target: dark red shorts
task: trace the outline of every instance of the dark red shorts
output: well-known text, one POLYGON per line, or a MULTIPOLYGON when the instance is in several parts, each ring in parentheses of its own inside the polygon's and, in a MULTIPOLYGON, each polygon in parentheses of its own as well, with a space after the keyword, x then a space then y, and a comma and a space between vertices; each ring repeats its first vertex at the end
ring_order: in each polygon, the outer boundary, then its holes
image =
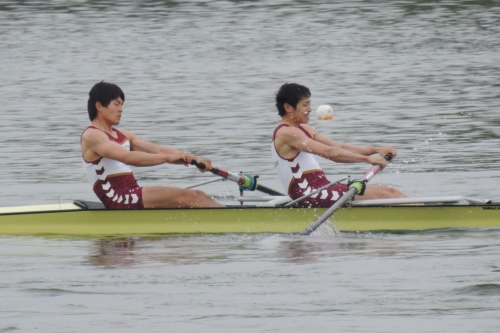
POLYGON ((97 181, 94 185, 94 192, 105 206, 110 209, 143 209, 144 207, 143 202, 142 187, 139 187, 135 179, 132 174, 127 174, 114 177, 109 177, 102 181, 97 181))
MULTIPOLYGON (((330 183, 323 172, 315 172, 308 174, 303 174, 301 180, 293 181, 289 189, 289 196, 294 200, 314 191, 330 183)), ((336 184, 297 203, 299 206, 306 207, 330 207, 344 194, 349 190, 347 184, 336 184)))

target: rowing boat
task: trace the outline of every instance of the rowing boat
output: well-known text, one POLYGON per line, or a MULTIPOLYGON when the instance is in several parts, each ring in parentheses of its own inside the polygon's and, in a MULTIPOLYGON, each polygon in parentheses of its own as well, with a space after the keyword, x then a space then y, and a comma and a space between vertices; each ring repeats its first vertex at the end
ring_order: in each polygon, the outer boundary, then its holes
MULTIPOLYGON (((326 210, 321 208, 283 207, 282 202, 288 198, 272 197, 238 197, 239 203, 222 208, 122 210, 107 210, 100 203, 77 200, 71 203, 10 207, 0 208, 0 235, 16 235, 72 236, 91 237, 124 236, 169 235, 242 233, 274 233, 295 234, 305 229, 326 210)), ((457 197, 439 197, 354 201, 336 211, 330 220, 335 229, 342 232, 393 232, 416 231, 447 228, 500 228, 500 203, 496 203, 456 196, 457 197)))

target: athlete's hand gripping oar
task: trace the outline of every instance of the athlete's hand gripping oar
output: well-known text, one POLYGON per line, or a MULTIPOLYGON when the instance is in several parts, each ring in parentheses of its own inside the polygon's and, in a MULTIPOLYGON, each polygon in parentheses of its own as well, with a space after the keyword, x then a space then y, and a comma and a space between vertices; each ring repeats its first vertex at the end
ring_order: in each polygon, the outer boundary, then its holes
MULTIPOLYGON (((360 180, 355 180, 350 184, 349 189, 345 194, 341 197, 316 220, 309 225, 306 229, 299 233, 301 235, 309 235, 313 232, 331 216, 337 209, 341 207, 349 200, 354 196, 360 193, 364 193, 364 189, 367 182, 377 174, 382 168, 381 164, 376 164, 366 173, 363 176, 360 180)), ((393 156, 393 155, 389 153, 385 157, 386 161, 391 161, 393 156)))
MULTIPOLYGON (((277 196, 283 196, 285 195, 276 191, 261 185, 257 183, 257 176, 255 176, 244 174, 237 174, 226 171, 225 170, 213 167, 212 169, 208 170, 214 174, 238 183, 241 189, 255 191, 253 190, 257 190, 270 195, 277 196)), ((205 170, 206 167, 204 163, 193 160, 190 164, 194 165, 200 169, 205 170)))

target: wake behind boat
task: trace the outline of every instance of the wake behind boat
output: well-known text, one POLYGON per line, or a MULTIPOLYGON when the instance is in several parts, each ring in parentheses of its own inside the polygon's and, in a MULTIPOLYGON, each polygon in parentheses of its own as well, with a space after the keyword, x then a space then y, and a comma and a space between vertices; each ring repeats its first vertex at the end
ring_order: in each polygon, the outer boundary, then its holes
MULTIPOLYGON (((40 236, 102 237, 146 236, 241 233, 272 233, 293 234, 300 233, 325 212, 326 208, 312 208, 284 207, 282 203, 290 200, 286 196, 249 196, 236 198, 240 202, 223 208, 116 210, 106 209, 101 203, 77 200, 71 203, 10 207, 0 208, 0 236, 21 236, 25 235, 40 236)), ((330 220, 336 230, 343 232, 403 232, 450 228, 500 228, 500 202, 493 202, 458 196, 450 197, 435 197, 354 201, 337 210, 330 220)))

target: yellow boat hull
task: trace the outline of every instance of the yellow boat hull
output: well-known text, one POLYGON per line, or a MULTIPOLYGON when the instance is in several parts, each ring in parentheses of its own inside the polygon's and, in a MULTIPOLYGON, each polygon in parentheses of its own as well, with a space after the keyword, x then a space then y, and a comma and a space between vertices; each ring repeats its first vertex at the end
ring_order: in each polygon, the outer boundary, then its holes
MULTIPOLYGON (((19 208, 15 211, 0 212, 0 235, 41 235, 94 237, 199 234, 246 233, 277 233, 294 234, 303 230, 323 213, 326 209, 306 208, 243 207, 200 209, 96 210, 84 210, 72 204, 39 206, 37 209, 19 208)), ((414 231, 447 228, 500 228, 500 205, 451 205, 445 206, 348 207, 339 209, 330 219, 337 230, 347 232, 414 231)))

